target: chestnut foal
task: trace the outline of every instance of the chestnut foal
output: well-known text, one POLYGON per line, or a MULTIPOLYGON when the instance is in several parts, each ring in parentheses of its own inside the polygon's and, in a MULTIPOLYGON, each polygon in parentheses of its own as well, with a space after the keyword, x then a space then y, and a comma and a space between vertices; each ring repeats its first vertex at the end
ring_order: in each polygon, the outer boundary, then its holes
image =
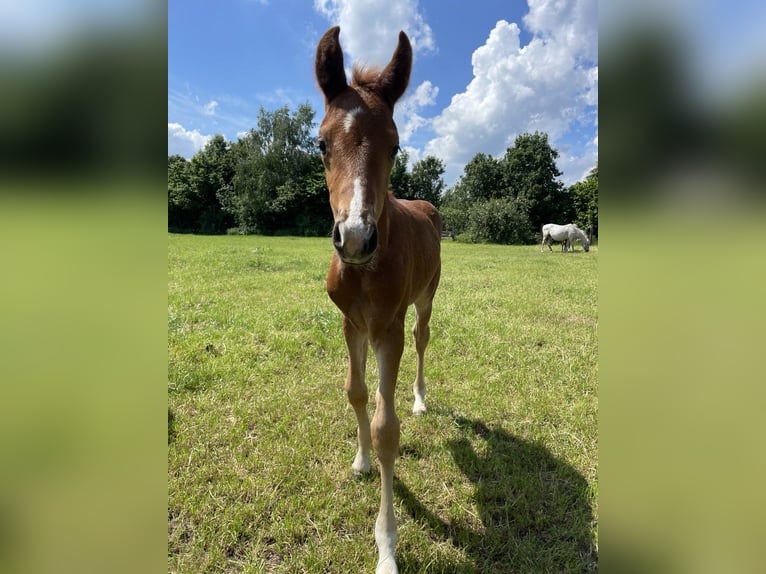
POLYGON ((440 253, 441 217, 429 202, 400 200, 388 189, 389 177, 399 145, 397 130, 393 120, 393 107, 408 85, 412 62, 412 49, 407 36, 401 31, 393 57, 383 70, 354 69, 351 85, 347 83, 339 37, 340 27, 333 27, 324 34, 317 47, 315 66, 316 77, 325 98, 325 116, 320 127, 318 143, 325 169, 334 223, 332 237, 335 250, 327 278, 327 293, 343 314, 342 325, 348 349, 348 370, 345 389, 358 421, 358 450, 351 469, 358 474, 370 471, 370 446, 378 457, 381 481, 381 504, 375 527, 375 538, 379 553, 376 574, 394 574, 398 572, 394 556, 397 536, 393 502, 394 461, 398 453, 400 430, 394 402, 394 395, 404 342, 404 320, 409 305, 415 304, 416 320, 413 330, 417 353, 417 373, 414 385, 414 415, 426 412, 424 400, 426 390, 423 369, 424 352, 429 340, 429 320, 441 270, 440 253), (365 374, 368 344, 372 346, 378 363, 379 381, 374 414, 371 425, 367 413, 368 392, 365 382, 365 374))

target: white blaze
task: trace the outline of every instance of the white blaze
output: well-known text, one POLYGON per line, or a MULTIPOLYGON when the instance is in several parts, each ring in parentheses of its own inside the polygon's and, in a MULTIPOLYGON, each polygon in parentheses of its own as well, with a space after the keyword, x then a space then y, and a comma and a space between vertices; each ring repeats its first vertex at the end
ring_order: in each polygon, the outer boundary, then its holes
POLYGON ((362 178, 356 177, 353 183, 353 195, 350 203, 347 217, 340 225, 340 232, 342 240, 342 244, 346 252, 351 254, 361 252, 364 241, 368 239, 369 229, 365 224, 362 216, 364 187, 362 178))
POLYGON ((355 107, 348 112, 344 119, 343 126, 344 124, 344 132, 347 133, 351 130, 356 117, 363 110, 359 107, 355 107))
POLYGON ((354 179, 353 186, 353 196, 349 208, 349 214, 345 224, 345 229, 349 230, 350 228, 359 227, 362 231, 364 226, 362 218, 363 196, 364 190, 361 178, 359 177, 354 179))

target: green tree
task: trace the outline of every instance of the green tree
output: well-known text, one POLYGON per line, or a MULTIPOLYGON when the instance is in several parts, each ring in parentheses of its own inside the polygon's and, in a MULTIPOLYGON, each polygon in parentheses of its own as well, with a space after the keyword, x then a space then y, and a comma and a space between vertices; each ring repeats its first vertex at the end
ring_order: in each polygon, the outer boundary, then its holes
POLYGON ((412 168, 411 181, 412 198, 425 200, 437 207, 440 205, 442 192, 444 188, 444 182, 442 177, 445 171, 444 163, 438 158, 431 156, 426 156, 425 158, 415 163, 412 168))
POLYGON ((407 151, 402 149, 397 155, 390 176, 390 186, 397 198, 406 199, 412 199, 412 185, 411 176, 407 168, 409 159, 409 155, 407 151))
MULTIPOLYGON (((456 184, 444 192, 441 202, 440 211, 446 229, 458 235, 467 233, 470 221, 475 230, 477 223, 476 217, 472 221, 470 217, 472 209, 491 198, 500 196, 502 183, 500 164, 492 157, 483 153, 478 153, 465 165, 463 173, 456 184)), ((481 241, 474 232, 466 236, 473 240, 481 241)))
POLYGON ((190 178, 190 163, 183 156, 175 154, 168 157, 168 229, 176 232, 193 231, 196 225, 195 214, 195 198, 190 178))
POLYGON ((432 156, 428 156, 414 164, 411 171, 408 170, 409 156, 407 150, 401 150, 395 159, 390 178, 390 186, 397 198, 404 199, 418 199, 428 201, 438 207, 441 200, 441 194, 444 187, 442 176, 445 170, 443 162, 432 156))
POLYGON ((223 233, 231 222, 231 218, 223 211, 218 199, 218 193, 231 182, 234 170, 230 147, 222 135, 218 134, 213 137, 202 150, 193 156, 189 166, 190 180, 194 195, 196 226, 193 231, 203 233, 223 233))
POLYGON ((598 235, 598 165, 591 170, 591 171, 584 181, 578 182, 571 186, 569 192, 572 201, 574 214, 573 218, 576 225, 582 228, 586 233, 592 237, 598 235))
POLYGON ((331 220, 323 169, 313 138, 315 111, 307 104, 303 104, 292 114, 287 106, 271 111, 260 108, 256 127, 232 146, 236 166, 231 185, 222 189, 218 197, 226 212, 231 214, 242 232, 252 233, 314 235, 326 233, 330 229, 331 220))
POLYGON ((465 233, 470 241, 480 243, 525 244, 536 242, 535 235, 525 212, 515 199, 507 197, 505 198, 492 198, 487 200, 476 202, 468 212, 465 233))
POLYGON ((549 145, 547 133, 522 134, 517 137, 513 146, 508 148, 500 160, 479 152, 466 165, 463 173, 455 186, 445 192, 442 201, 441 212, 447 229, 472 241, 506 243, 532 243, 537 241, 541 225, 548 222, 568 222, 574 213, 571 194, 566 191, 562 182, 557 179, 561 174, 556 164, 558 152, 549 145))
POLYGON ((458 193, 471 202, 504 196, 501 166, 497 159, 483 153, 478 153, 464 166, 464 172, 457 184, 460 189, 458 193))
POLYGON ((231 222, 231 218, 223 211, 218 200, 219 191, 229 185, 233 176, 233 159, 228 144, 222 135, 216 135, 189 161, 179 155, 168 156, 168 228, 172 231, 206 233, 210 234, 223 233, 231 222))
POLYGON ((443 220, 445 229, 457 235, 461 234, 465 231, 468 221, 468 211, 470 208, 470 199, 465 195, 464 189, 456 185, 447 189, 442 196, 441 203, 439 210, 443 220))
POLYGON ((516 200, 520 208, 526 210, 530 224, 535 229, 539 230, 543 224, 551 222, 566 223, 572 216, 571 200, 565 191, 564 184, 557 178, 563 174, 557 166, 558 151, 550 146, 547 134, 536 132, 534 134, 526 133, 518 135, 513 146, 508 148, 500 163, 503 177, 503 185, 507 194, 516 200))

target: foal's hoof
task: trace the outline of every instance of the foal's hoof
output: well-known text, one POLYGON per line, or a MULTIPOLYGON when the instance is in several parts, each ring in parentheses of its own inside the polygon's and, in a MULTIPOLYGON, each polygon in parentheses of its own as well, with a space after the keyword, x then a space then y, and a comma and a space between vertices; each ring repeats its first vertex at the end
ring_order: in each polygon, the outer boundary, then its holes
POLYGON ((372 473, 371 473, 370 469, 364 470, 359 470, 355 469, 352 467, 353 476, 357 479, 363 479, 367 477, 371 476, 372 473))
POLYGON ((426 413, 427 411, 425 403, 416 401, 413 407, 412 411, 414 416, 420 416, 426 413))
POLYGON ((356 477, 361 477, 365 475, 370 473, 371 467, 370 462, 368 458, 364 458, 357 456, 352 464, 352 471, 356 477))
POLYGON ((378 563, 376 570, 376 574, 399 574, 397 566, 393 558, 388 558, 378 563))

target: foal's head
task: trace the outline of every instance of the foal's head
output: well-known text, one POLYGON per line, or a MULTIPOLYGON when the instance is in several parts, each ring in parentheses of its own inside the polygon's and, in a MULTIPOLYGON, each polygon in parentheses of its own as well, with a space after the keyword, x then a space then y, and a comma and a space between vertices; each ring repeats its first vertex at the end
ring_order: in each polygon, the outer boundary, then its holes
POLYGON ((388 181, 399 146, 398 134, 393 119, 393 106, 407 88, 412 62, 412 49, 407 36, 400 31, 398 45, 391 60, 382 71, 354 69, 351 85, 347 84, 342 53, 339 41, 339 27, 333 27, 324 34, 317 48, 315 64, 316 77, 325 98, 325 116, 320 126, 318 143, 325 169, 334 221, 333 243, 339 257, 346 264, 363 265, 371 261, 378 246, 378 223, 388 191, 388 181))

